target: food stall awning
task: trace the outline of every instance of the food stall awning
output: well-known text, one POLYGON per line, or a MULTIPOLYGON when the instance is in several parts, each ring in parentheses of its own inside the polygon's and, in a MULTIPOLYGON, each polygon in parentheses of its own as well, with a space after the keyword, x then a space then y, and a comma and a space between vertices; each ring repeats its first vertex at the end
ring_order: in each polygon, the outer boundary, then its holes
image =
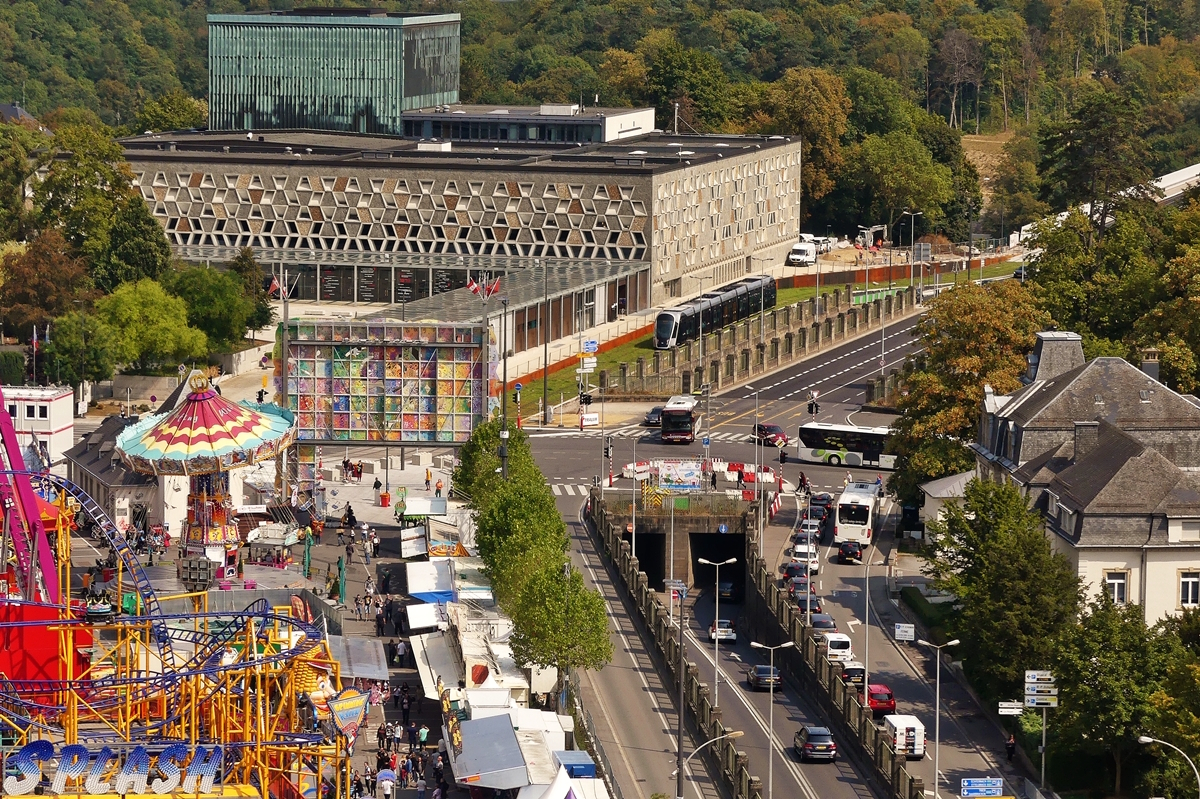
POLYGON ((530 784, 524 757, 509 715, 502 715, 493 717, 469 720, 461 723, 462 743, 462 753, 453 758, 453 771, 457 782, 462 785, 503 790, 522 788, 530 784))
POLYGON ((448 559, 436 559, 426 562, 411 562, 406 564, 407 591, 409 595, 425 602, 436 603, 452 602, 454 598, 454 585, 451 565, 448 559))
POLYGON ((464 680, 464 671, 461 660, 455 658, 445 632, 436 632, 423 635, 412 635, 409 640, 425 697, 438 697, 437 684, 439 675, 444 685, 457 688, 460 680, 464 680))
POLYGON ((376 638, 353 637, 330 635, 328 637, 331 654, 341 664, 341 677, 346 678, 388 681, 389 677, 385 651, 382 642, 376 638))

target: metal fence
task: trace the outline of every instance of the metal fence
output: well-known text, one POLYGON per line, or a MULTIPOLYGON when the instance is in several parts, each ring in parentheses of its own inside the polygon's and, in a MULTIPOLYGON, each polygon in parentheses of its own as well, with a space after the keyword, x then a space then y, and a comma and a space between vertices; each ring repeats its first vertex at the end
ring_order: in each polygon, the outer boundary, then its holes
POLYGON ((568 677, 568 686, 570 707, 576 722, 576 736, 578 745, 579 725, 582 721, 587 738, 586 748, 596 761, 611 796, 615 799, 624 799, 615 777, 615 773, 607 756, 591 715, 584 705, 577 672, 571 671, 568 677))

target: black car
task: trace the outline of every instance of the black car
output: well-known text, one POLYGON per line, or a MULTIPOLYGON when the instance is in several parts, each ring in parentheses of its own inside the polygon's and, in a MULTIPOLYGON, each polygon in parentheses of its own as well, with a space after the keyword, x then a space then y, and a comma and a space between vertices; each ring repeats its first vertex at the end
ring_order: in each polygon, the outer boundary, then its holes
POLYGON ((735 599, 735 586, 733 581, 720 581, 717 586, 718 597, 723 600, 729 600, 731 601, 735 599))
POLYGON ((773 685, 776 687, 780 687, 780 675, 779 670, 768 665, 759 665, 751 668, 747 673, 747 685, 752 690, 761 690, 766 689, 773 685))
POLYGON ((789 562, 784 569, 784 577, 780 584, 781 587, 786 587, 789 581, 797 577, 805 577, 808 573, 808 565, 802 562, 789 562))
MULTIPOLYGON (((820 597, 810 592, 807 595, 802 593, 795 595, 798 610, 802 613, 811 613, 815 616, 823 613, 820 597)), ((822 631, 822 633, 829 631, 822 631)))
POLYGON ((855 541, 847 541, 840 544, 836 561, 840 564, 854 564, 861 563, 862 557, 862 548, 860 543, 855 541))
POLYGON ((866 670, 864 664, 858 661, 847 661, 842 664, 841 680, 846 683, 853 685, 858 691, 862 691, 866 677, 866 670))
POLYGON ((646 413, 642 425, 654 427, 660 427, 662 418, 663 406, 656 406, 646 413))
POLYGON ((821 492, 812 495, 810 499, 810 504, 822 506, 827 508, 833 504, 835 499, 832 494, 825 492, 821 492))
POLYGON ((804 508, 801 512, 801 521, 812 520, 823 524, 829 515, 829 509, 827 506, 814 505, 804 508))
POLYGON ((815 593, 815 586, 811 582, 807 575, 801 574, 790 579, 787 584, 789 594, 794 596, 801 595, 805 592, 815 593))
POLYGON ((797 757, 802 761, 815 759, 836 760, 837 754, 837 746, 829 729, 824 727, 805 725, 794 736, 794 749, 797 757))

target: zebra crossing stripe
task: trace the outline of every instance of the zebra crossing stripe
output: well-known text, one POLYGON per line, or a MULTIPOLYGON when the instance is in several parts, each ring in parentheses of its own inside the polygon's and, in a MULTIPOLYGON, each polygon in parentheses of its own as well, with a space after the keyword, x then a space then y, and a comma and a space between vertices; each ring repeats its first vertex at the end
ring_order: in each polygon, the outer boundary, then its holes
POLYGON ((558 484, 551 484, 552 493, 556 496, 561 496, 562 494, 561 486, 558 484))

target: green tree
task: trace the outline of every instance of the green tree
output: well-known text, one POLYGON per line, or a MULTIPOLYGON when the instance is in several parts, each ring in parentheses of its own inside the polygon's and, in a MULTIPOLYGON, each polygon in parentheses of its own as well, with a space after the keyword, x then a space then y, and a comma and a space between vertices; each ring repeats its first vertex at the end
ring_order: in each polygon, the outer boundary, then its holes
POLYGON ((870 70, 859 67, 852 67, 841 74, 845 84, 845 91, 851 106, 847 127, 847 139, 852 142, 860 142, 871 136, 885 136, 893 132, 914 133, 914 127, 911 112, 915 110, 898 83, 870 70))
MULTIPOLYGON (((470 438, 460 449, 458 462, 452 479, 456 493, 466 497, 473 508, 479 510, 504 482, 501 472, 501 460, 499 456, 501 420, 497 417, 476 426, 470 438)), ((540 479, 541 474, 530 452, 526 432, 510 428, 508 443, 508 472, 511 480, 522 482, 540 479)))
POLYGON ((950 169, 934 162, 928 149, 910 133, 893 131, 884 135, 870 135, 852 151, 852 156, 848 159, 850 174, 865 193, 874 218, 886 221, 891 229, 901 213, 906 210, 918 210, 932 216, 941 216, 940 205, 951 199, 953 188, 950 169))
POLYGON ((992 184, 992 195, 987 211, 985 225, 999 235, 1005 235, 1025 225, 1045 218, 1050 212, 1050 205, 1039 198, 1041 183, 1037 168, 1039 158, 1036 139, 1021 130, 1004 144, 1002 157, 992 184))
POLYGON ((973 479, 968 483, 962 503, 946 504, 942 518, 929 524, 929 534, 935 550, 926 570, 938 588, 952 592, 961 602, 961 612, 951 619, 952 631, 962 642, 958 649, 971 684, 990 700, 1019 694, 1026 666, 1048 662, 1060 631, 1074 622, 1082 598, 1080 581, 1065 557, 1052 551, 1039 513, 1029 509, 1024 498, 1014 486, 973 479))
POLYGON ((230 273, 237 275, 242 282, 245 297, 251 301, 253 308, 246 321, 246 325, 249 330, 261 330, 271 325, 275 319, 274 311, 264 285, 264 273, 261 266, 254 257, 252 248, 247 247, 240 250, 237 256, 226 265, 230 273))
POLYGON ((1050 662, 1059 686, 1060 705, 1054 718, 1062 741, 1072 748, 1111 757, 1113 769, 1113 794, 1121 796, 1123 767, 1130 754, 1138 748, 1137 738, 1148 729, 1154 713, 1151 698, 1163 682, 1169 663, 1180 654, 1178 640, 1160 628, 1148 628, 1144 618, 1144 609, 1136 603, 1116 605, 1108 594, 1102 591, 1088 604, 1077 625, 1071 625, 1064 630, 1050 662))
POLYGON ((26 188, 38 168, 44 164, 44 156, 34 154, 38 149, 45 146, 46 138, 41 134, 19 125, 0 125, 0 241, 24 241, 33 233, 33 218, 26 204, 26 188))
POLYGON ((0 288, 0 303, 6 328, 20 339, 28 341, 34 325, 42 326, 52 318, 70 311, 76 301, 85 302, 92 297, 91 284, 84 263, 70 254, 68 245, 56 230, 48 230, 33 238, 23 252, 6 254, 0 267, 3 278, 0 288))
POLYGON ((826 70, 795 67, 786 71, 780 79, 767 88, 765 95, 769 118, 757 127, 761 132, 800 136, 804 146, 801 198, 807 204, 828 194, 844 161, 841 139, 847 130, 847 119, 851 108, 842 79, 826 70))
POLYGON ((1086 245, 1090 249, 1093 238, 1103 239, 1107 221, 1116 207, 1134 199, 1152 197, 1149 152, 1145 142, 1141 110, 1125 95, 1103 91, 1083 101, 1072 117, 1064 122, 1045 126, 1041 139, 1042 158, 1039 170, 1043 177, 1043 197, 1059 208, 1086 204, 1091 228, 1086 245))
POLYGON ((565 553, 568 541, 565 526, 544 480, 526 478, 503 481, 486 497, 476 519, 476 540, 480 556, 487 566, 494 593, 502 606, 509 607, 519 600, 526 580, 543 564, 560 567, 566 562, 565 553))
POLYGON ((718 60, 710 53, 682 46, 673 33, 664 29, 656 32, 639 43, 639 51, 647 64, 647 90, 649 98, 658 110, 661 124, 664 128, 672 128, 675 102, 681 103, 681 118, 702 132, 719 127, 729 115, 728 97, 729 81, 718 60))
POLYGON ((906 501, 917 501, 920 483, 968 469, 975 462, 963 442, 973 440, 985 385, 990 385, 997 394, 1007 394, 1020 386, 1020 376, 1026 371, 1026 356, 1050 318, 1038 306, 1034 295, 1015 280, 980 286, 969 282, 931 300, 916 330, 924 351, 923 358, 906 372, 898 407, 901 412, 890 447, 897 456, 897 467, 889 481, 889 489, 906 501))
POLYGON ((179 270, 167 276, 164 282, 165 289, 187 303, 187 325, 204 332, 210 346, 215 348, 235 346, 244 339, 247 327, 247 320, 253 310, 253 303, 246 294, 242 280, 237 274, 201 266, 195 266, 179 270))
POLYGON ((111 379, 117 359, 117 336, 111 327, 98 316, 77 311, 73 311, 54 320, 52 337, 39 354, 40 359, 44 358, 44 373, 71 385, 78 385, 83 381, 93 382, 111 379))
POLYGON ((98 287, 109 292, 125 282, 134 282, 144 278, 159 280, 170 268, 170 250, 163 229, 153 217, 142 198, 135 194, 130 194, 115 203, 115 215, 108 230, 105 245, 93 262, 92 275, 98 287))
POLYGON ((515 628, 511 641, 514 655, 519 662, 557 668, 561 685, 569 670, 579 668, 600 669, 612 659, 612 649, 604 600, 599 593, 585 587, 581 573, 572 567, 565 575, 562 567, 547 563, 528 578, 512 617, 515 628))
POLYGON ((187 325, 187 306, 183 299, 169 295, 157 281, 143 279, 135 282, 121 284, 112 294, 95 302, 96 315, 116 333, 116 356, 119 362, 129 364, 142 369, 204 356, 208 351, 207 338, 203 332, 187 325))
POLYGON ((197 128, 207 125, 208 107, 206 101, 193 98, 181 89, 174 89, 153 100, 146 102, 138 116, 136 123, 137 132, 156 132, 197 128))
POLYGON ((76 250, 94 260, 108 249, 108 235, 120 202, 131 194, 132 173, 124 161, 121 146, 113 140, 106 129, 82 125, 65 125, 56 131, 53 154, 43 178, 34 184, 33 199, 40 227, 56 227, 76 250))
POLYGON ((26 366, 26 358, 23 352, 7 350, 0 352, 0 385, 18 386, 25 384, 26 366))

